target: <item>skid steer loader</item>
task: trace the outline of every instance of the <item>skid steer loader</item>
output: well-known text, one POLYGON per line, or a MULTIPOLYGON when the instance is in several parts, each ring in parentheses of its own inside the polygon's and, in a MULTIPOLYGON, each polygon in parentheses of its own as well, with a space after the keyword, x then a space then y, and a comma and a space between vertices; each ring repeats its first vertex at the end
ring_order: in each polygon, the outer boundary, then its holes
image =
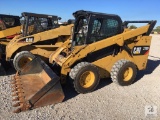
MULTIPOLYGON (((24 19, 24 21, 22 18, 23 25, 22 30, 22 34, 18 36, 17 36, 10 41, 6 48, 6 61, 8 61, 13 60, 13 64, 15 68, 17 71, 24 67, 26 63, 32 60, 35 56, 36 55, 40 56, 43 60, 48 61, 49 55, 59 47, 60 47, 60 45, 70 37, 71 30, 71 26, 72 28, 73 24, 67 24, 59 25, 58 22, 58 20, 62 19, 57 16, 41 14, 31 13, 23 12, 22 15, 24 19)), ((69 23, 72 23, 70 20, 69 23)))
POLYGON ((151 41, 152 36, 149 36, 152 30, 156 23, 156 20, 146 21, 128 21, 122 22, 121 18, 118 15, 101 13, 80 10, 73 13, 75 18, 75 22, 71 39, 72 39, 72 43, 68 40, 52 54, 51 54, 49 58, 49 62, 53 65, 53 71, 40 58, 36 57, 14 76, 12 82, 14 90, 13 89, 15 99, 14 100, 14 107, 18 108, 13 112, 17 112, 16 113, 27 110, 63 101, 64 95, 63 91, 60 84, 64 82, 72 81, 75 89, 78 93, 85 93, 92 92, 98 85, 101 78, 111 77, 112 81, 122 86, 130 85, 136 79, 136 75, 139 70, 143 70, 146 68, 148 55, 149 53, 151 41), (129 23, 146 23, 146 25, 140 27, 132 30, 127 27, 129 23))

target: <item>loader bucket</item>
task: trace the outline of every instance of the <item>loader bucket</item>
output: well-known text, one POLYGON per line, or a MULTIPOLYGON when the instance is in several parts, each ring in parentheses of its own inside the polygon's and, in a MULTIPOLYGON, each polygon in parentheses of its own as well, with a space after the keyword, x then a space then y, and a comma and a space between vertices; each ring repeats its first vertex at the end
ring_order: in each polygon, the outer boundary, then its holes
POLYGON ((14 94, 12 96, 14 97, 13 102, 15 102, 12 107, 16 107, 16 110, 14 110, 15 113, 19 113, 19 112, 28 110, 33 109, 39 107, 57 103, 62 102, 64 98, 64 94, 61 86, 59 78, 51 69, 46 63, 39 58, 36 57, 24 67, 21 71, 17 72, 12 81, 13 86, 12 86, 14 94))

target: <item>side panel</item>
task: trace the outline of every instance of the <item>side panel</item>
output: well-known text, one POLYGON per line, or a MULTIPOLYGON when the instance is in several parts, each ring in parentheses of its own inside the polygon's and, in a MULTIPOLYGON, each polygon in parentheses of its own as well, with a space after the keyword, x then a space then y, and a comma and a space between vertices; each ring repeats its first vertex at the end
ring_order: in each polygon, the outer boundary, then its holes
POLYGON ((121 59, 126 59, 131 61, 137 66, 138 70, 144 70, 146 67, 148 59, 149 51, 151 42, 151 38, 153 37, 150 36, 145 36, 141 37, 138 37, 140 38, 136 40, 138 41, 133 45, 135 46, 131 49, 132 55, 131 57, 127 52, 127 51, 124 50, 120 52, 115 56, 111 55, 108 56, 93 62, 93 64, 94 64, 100 68, 100 71, 101 77, 107 77, 111 76, 109 74, 111 70, 111 69, 116 62, 121 59))
POLYGON ((118 60, 122 59, 126 59, 131 61, 134 62, 134 59, 130 56, 129 56, 127 52, 123 50, 124 51, 119 52, 116 56, 110 55, 108 56, 93 62, 92 64, 93 64, 99 67, 100 69, 99 68, 100 72, 101 78, 108 77, 110 77, 110 72, 113 66, 118 60))
POLYGON ((143 36, 136 44, 133 48, 132 50, 133 58, 135 62, 135 63, 137 66, 139 70, 141 70, 145 69, 147 64, 149 52, 150 47, 151 43, 151 41, 152 37, 150 36, 143 36))

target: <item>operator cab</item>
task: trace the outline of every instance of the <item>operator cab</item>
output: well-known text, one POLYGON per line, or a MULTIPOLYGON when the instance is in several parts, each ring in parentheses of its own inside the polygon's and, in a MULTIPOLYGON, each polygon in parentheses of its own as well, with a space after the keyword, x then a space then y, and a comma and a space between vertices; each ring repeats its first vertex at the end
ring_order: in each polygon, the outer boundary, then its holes
POLYGON ((0 31, 10 28, 17 27, 15 26, 20 26, 20 17, 19 16, 15 16, 11 15, 0 14, 0 31))
POLYGON ((80 11, 76 11, 73 15, 75 18, 75 25, 73 30, 73 34, 72 47, 81 45, 88 44, 99 41, 112 36, 119 34, 123 32, 122 22, 121 18, 117 15, 111 14, 107 14, 94 12, 81 10, 80 11))
POLYGON ((52 15, 40 14, 33 13, 23 12, 22 15, 22 21, 21 19, 23 27, 22 32, 24 37, 25 36, 26 36, 34 34, 48 30, 59 27, 58 20, 62 19, 61 18, 57 16, 52 15))

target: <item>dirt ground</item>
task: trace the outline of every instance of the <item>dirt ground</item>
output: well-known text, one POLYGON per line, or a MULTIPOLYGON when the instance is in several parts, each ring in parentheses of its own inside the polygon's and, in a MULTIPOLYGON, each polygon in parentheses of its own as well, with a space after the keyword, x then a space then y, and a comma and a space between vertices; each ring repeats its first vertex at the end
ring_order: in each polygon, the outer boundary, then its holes
POLYGON ((148 60, 147 70, 143 71, 139 71, 136 80, 132 85, 124 87, 116 85, 117 84, 112 83, 110 79, 101 80, 101 81, 98 87, 94 92, 86 94, 77 94, 73 89, 68 86, 64 87, 63 89, 65 93, 66 97, 64 102, 55 105, 51 105, 44 107, 39 108, 26 112, 22 112, 18 114, 12 113, 13 108, 12 107, 11 87, 10 84, 11 75, 15 73, 15 71, 11 70, 7 73, 8 75, 0 77, 0 120, 19 120, 17 119, 26 120, 68 120, 72 119, 81 120, 87 120, 91 119, 96 120, 137 120, 151 119, 160 120, 160 35, 153 35, 151 48, 148 60))

